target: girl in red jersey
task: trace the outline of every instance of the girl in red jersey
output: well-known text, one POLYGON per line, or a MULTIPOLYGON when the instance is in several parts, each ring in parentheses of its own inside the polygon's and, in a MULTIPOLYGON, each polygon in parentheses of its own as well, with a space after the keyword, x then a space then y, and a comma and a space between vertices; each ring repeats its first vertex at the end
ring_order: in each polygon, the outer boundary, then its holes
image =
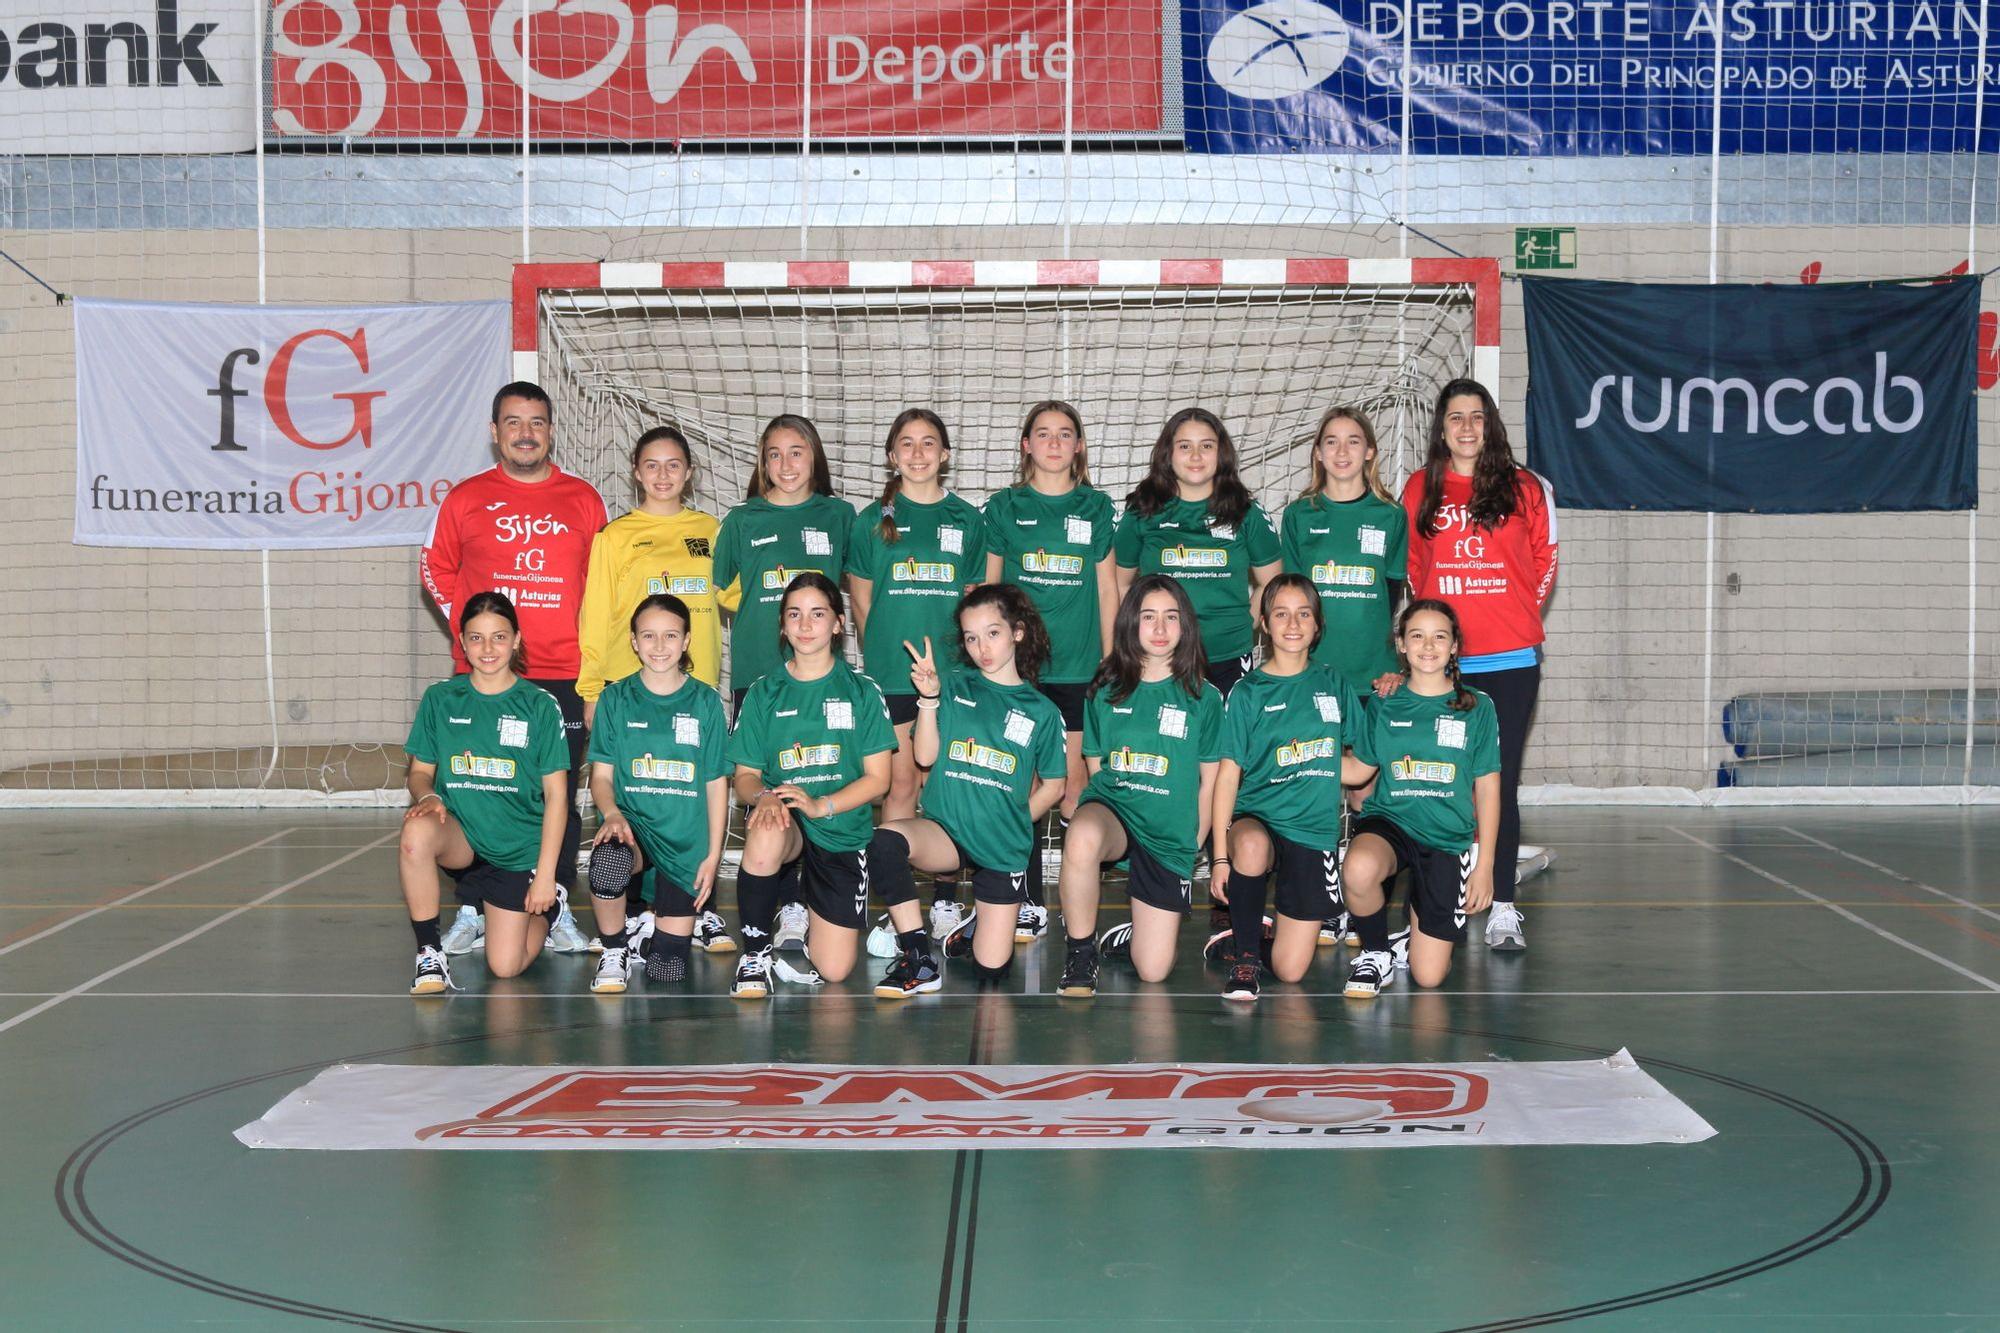
POLYGON ((1436 401, 1425 468, 1407 481, 1401 500, 1410 520, 1408 586, 1412 598, 1438 598, 1450 604, 1464 628, 1459 670, 1493 702, 1498 718, 1501 769, 1499 826, 1493 859, 1493 907, 1484 932, 1489 947, 1518 950, 1526 947, 1521 915, 1515 903, 1515 865, 1521 836, 1517 795, 1525 744, 1540 686, 1544 610, 1555 583, 1558 549, 1554 494, 1545 479, 1516 464, 1494 398, 1480 382, 1460 378, 1445 385, 1436 401))

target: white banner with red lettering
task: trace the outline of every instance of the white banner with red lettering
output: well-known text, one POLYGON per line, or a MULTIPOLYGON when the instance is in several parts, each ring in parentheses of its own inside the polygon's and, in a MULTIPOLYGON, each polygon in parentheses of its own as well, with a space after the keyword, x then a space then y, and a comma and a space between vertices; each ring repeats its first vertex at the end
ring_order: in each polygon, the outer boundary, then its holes
POLYGON ((277 3, 272 14, 273 125, 286 138, 521 139, 524 83, 532 110, 527 135, 534 141, 793 140, 810 132, 814 138, 1060 135, 1064 128, 1064 88, 1074 66, 1073 126, 1078 133, 1158 133, 1163 125, 1162 8, 1158 0, 1093 0, 1075 5, 1073 41, 1065 36, 1065 4, 1011 0, 807 0, 468 0, 443 5, 401 0, 341 0, 337 3, 277 3))
POLYGON ((1218 1064, 899 1066, 743 1065, 640 1068, 341 1065, 323 1071, 235 1136, 250 1147, 324 1150, 773 1147, 842 1149, 1211 1147, 1302 1148, 1691 1143, 1713 1137, 1715 1130, 1623 1053, 1598 1061, 1323 1066, 1218 1064))
POLYGON ((221 549, 304 549, 421 544, 429 533, 437 503, 458 479, 491 465, 490 397, 509 377, 508 305, 503 302, 335 307, 168 304, 85 299, 76 303, 78 441, 74 542, 85 545, 221 549))

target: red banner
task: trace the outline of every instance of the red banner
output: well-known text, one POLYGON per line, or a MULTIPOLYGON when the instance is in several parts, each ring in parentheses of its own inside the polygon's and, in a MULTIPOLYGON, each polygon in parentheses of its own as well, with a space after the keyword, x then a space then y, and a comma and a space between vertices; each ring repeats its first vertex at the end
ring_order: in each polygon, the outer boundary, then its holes
POLYGON ((1074 4, 1074 52, 1065 38, 1063 0, 818 0, 810 7, 792 0, 380 0, 277 0, 272 11, 273 119, 279 137, 506 140, 522 135, 524 15, 534 140, 653 142, 803 138, 857 138, 1055 135, 1063 130, 1064 85, 1074 60, 1074 129, 1081 134, 1158 132, 1162 118, 1161 6, 1154 0, 1090 0, 1074 4), (804 72, 811 47, 810 99, 804 72))

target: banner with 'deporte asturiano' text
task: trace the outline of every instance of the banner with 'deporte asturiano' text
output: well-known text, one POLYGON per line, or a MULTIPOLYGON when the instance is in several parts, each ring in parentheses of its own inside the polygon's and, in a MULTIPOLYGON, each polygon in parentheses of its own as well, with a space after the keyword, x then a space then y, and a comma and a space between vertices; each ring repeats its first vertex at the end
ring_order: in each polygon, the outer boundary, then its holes
POLYGON ((491 465, 488 423, 492 393, 509 378, 508 305, 502 302, 360 307, 195 305, 83 300, 76 313, 78 443, 74 542, 84 545, 222 549, 304 549, 421 544, 429 534, 438 503, 458 479, 491 465))
POLYGON ((1534 461, 1566 508, 1704 512, 1802 513, 1970 509, 1976 502, 1976 369, 1979 277, 1816 286, 1640 284, 1523 277, 1529 364, 1527 439, 1534 461))

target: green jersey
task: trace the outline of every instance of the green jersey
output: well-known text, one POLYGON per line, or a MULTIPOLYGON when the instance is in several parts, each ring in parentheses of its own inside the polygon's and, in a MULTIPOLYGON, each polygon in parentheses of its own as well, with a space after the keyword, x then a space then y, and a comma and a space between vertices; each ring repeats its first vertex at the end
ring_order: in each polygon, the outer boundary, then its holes
POLYGON ((1329 667, 1310 666, 1298 675, 1276 677, 1263 668, 1244 676, 1227 696, 1223 755, 1242 770, 1234 812, 1257 817, 1275 834, 1300 845, 1329 851, 1339 846, 1342 802, 1341 772, 1343 747, 1354 743, 1361 725, 1361 707, 1347 682, 1329 667))
POLYGON ((1353 741, 1356 756, 1379 770, 1376 786, 1360 812, 1389 819, 1423 845, 1462 855, 1475 839, 1476 823, 1473 791, 1475 778, 1499 771, 1500 760, 1496 712, 1486 694, 1473 690, 1476 706, 1466 713, 1450 708, 1454 695, 1428 696, 1414 694, 1406 683, 1391 697, 1370 702, 1366 723, 1353 741))
POLYGON ((950 674, 942 682, 938 711, 939 755, 922 792, 923 814, 941 824, 974 864, 981 868, 1010 874, 1025 871, 1035 847, 1028 802, 1038 778, 1063 778, 1067 770, 1064 725, 1058 708, 1032 685, 998 686, 976 671, 950 674))
POLYGON ((670 695, 655 694, 636 672, 607 687, 600 696, 590 737, 588 761, 612 767, 614 799, 633 827, 647 862, 679 887, 689 890, 710 846, 707 793, 709 783, 732 772, 725 760, 727 728, 719 695, 713 688, 690 676, 670 695))
POLYGON ((939 657, 955 655, 959 635, 953 611, 967 587, 985 582, 986 551, 983 516, 975 506, 952 492, 939 501, 923 505, 899 495, 893 503, 898 539, 890 545, 880 537, 880 506, 871 503, 859 507, 851 530, 847 558, 849 576, 872 583, 872 597, 862 644, 863 667, 891 694, 913 694, 909 681, 910 658, 901 645, 906 640, 919 647, 928 635, 939 657))
POLYGON ((1094 691, 1086 701, 1082 751, 1103 761, 1085 789, 1082 800, 1099 800, 1110 806, 1155 861, 1185 877, 1192 877, 1199 833, 1200 765, 1219 761, 1222 753, 1223 699, 1214 686, 1203 682, 1200 698, 1192 698, 1174 679, 1140 683, 1127 699, 1113 704, 1111 686, 1094 691))
POLYGON ((992 495, 985 506, 986 548, 1001 557, 1000 581, 1018 585, 1030 596, 1046 625, 1053 647, 1052 659, 1040 677, 1047 684, 1072 684, 1090 681, 1103 654, 1096 568, 1110 555, 1114 526, 1111 500, 1096 488, 1079 484, 1062 496, 1046 496, 1024 482, 992 495))
MULTIPOLYGON (((880 691, 873 681, 836 658, 832 671, 816 680, 799 681, 782 665, 750 686, 726 750, 729 763, 759 770, 767 787, 793 783, 814 798, 832 795, 862 777, 866 756, 896 750, 897 744, 880 691)), ((824 850, 855 852, 867 847, 873 832, 872 807, 864 805, 826 819, 793 810, 804 835, 824 850)))
POLYGON ((1408 519, 1403 507, 1367 492, 1354 501, 1333 502, 1318 494, 1293 501, 1282 513, 1280 539, 1284 569, 1309 577, 1319 592, 1324 632, 1313 661, 1334 667, 1350 680, 1364 685, 1382 673, 1400 670, 1391 637, 1392 583, 1406 578, 1408 519))
POLYGON ((560 707, 547 692, 523 679, 499 694, 485 695, 475 688, 469 675, 458 675, 429 687, 423 694, 405 747, 408 757, 435 766, 434 787, 479 858, 505 871, 533 871, 538 863, 544 808, 543 777, 569 769, 569 754, 560 707))
POLYGON ((1246 656, 1255 644, 1248 599, 1252 568, 1279 561, 1279 542, 1264 511, 1254 502, 1240 523, 1233 526, 1211 521, 1208 502, 1175 499, 1150 516, 1127 510, 1117 526, 1115 548, 1118 565, 1146 574, 1165 573, 1181 583, 1193 605, 1206 653, 1211 660, 1246 656))
POLYGON ((782 660, 779 644, 780 606, 785 588, 800 572, 819 572, 838 585, 842 579, 853 510, 835 496, 815 494, 797 506, 775 506, 762 497, 747 500, 730 511, 719 528, 712 572, 713 585, 720 590, 741 579, 741 600, 736 609, 730 640, 730 681, 738 689, 769 674, 782 660))

